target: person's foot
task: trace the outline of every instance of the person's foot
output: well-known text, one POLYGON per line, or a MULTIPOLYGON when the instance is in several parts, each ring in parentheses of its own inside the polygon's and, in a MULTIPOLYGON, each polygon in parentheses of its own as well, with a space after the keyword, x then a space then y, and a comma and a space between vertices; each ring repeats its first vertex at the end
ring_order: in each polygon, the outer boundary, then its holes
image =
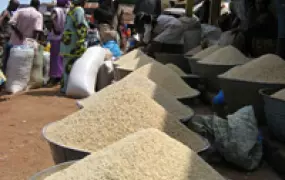
POLYGON ((48 82, 46 86, 51 88, 52 87, 56 86, 60 84, 61 78, 51 78, 48 82))

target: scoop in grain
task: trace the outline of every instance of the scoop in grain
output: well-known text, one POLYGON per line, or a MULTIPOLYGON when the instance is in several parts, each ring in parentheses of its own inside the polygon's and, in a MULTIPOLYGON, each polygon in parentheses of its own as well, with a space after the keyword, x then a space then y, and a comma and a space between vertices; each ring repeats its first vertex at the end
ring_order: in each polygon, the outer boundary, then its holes
POLYGON ((78 149, 89 152, 95 152, 123 138, 127 135, 146 128, 156 128, 167 133, 168 134, 191 148, 196 152, 205 148, 207 144, 196 134, 180 123, 177 117, 169 113, 152 99, 143 94, 131 89, 127 89, 107 96, 98 96, 95 107, 85 108, 59 121, 48 126, 45 130, 45 135, 50 141, 69 147, 78 149))
POLYGON ((107 96, 111 94, 116 94, 114 93, 125 91, 126 89, 130 89, 135 88, 137 88, 133 90, 139 90, 139 92, 143 93, 149 97, 152 98, 169 112, 174 115, 180 119, 188 119, 193 116, 194 113, 192 109, 187 107, 181 103, 172 95, 166 90, 147 78, 136 74, 131 74, 126 77, 120 81, 112 85, 105 88, 97 93, 96 93, 90 97, 79 102, 79 104, 85 108, 96 106, 96 105, 98 101, 98 96, 107 96))
POLYGON ((283 89, 277 92, 272 95, 271 96, 271 97, 285 101, 285 89, 283 89))
POLYGON ((180 76, 186 76, 187 74, 177 66, 173 64, 169 63, 170 64, 166 64, 166 66, 175 72, 180 76))
POLYGON ((157 84, 165 89, 178 99, 181 98, 192 98, 198 96, 200 93, 196 90, 187 85, 181 78, 179 75, 170 69, 166 67, 166 66, 156 62, 154 62, 141 67, 132 73, 137 74, 148 78, 157 84))
POLYGON ((229 79, 239 80, 253 82, 265 83, 280 84, 285 84, 285 61, 281 58, 275 55, 271 54, 267 54, 256 59, 252 60, 245 64, 240 66, 237 66, 231 69, 225 73, 219 76, 219 77, 229 79))
POLYGON ((224 178, 203 160, 194 152, 190 149, 176 140, 171 138, 165 134, 155 129, 146 129, 133 134, 131 134, 117 142, 91 155, 90 155, 71 166, 46 178, 45 180, 85 180, 89 179, 96 180, 158 180, 224 180, 224 178))
POLYGON ((200 61, 197 62, 201 64, 216 65, 240 65, 248 62, 248 58, 245 56, 237 49, 232 46, 226 46, 228 47, 221 48, 217 50, 208 56, 204 58, 200 61))

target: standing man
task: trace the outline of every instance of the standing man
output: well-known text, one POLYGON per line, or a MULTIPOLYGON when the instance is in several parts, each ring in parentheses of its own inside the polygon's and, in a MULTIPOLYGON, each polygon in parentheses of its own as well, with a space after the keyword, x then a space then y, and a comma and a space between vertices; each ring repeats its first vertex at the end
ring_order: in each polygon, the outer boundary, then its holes
MULTIPOLYGON (((19 1, 17 0, 10 0, 9 4, 6 10, 4 10, 0 16, 0 47, 4 48, 3 49, 3 57, 5 58, 7 52, 6 48, 7 50, 6 46, 8 46, 7 42, 9 41, 10 36, 10 32, 11 32, 9 27, 9 23, 10 19, 12 16, 12 12, 17 10, 17 9, 19 6, 19 1)), ((1 70, 5 70, 5 68, 1 68, 3 69, 1 70)), ((3 62, 5 65, 4 61, 6 60, 3 60, 3 62)), ((4 67, 4 65, 2 66, 4 67)))

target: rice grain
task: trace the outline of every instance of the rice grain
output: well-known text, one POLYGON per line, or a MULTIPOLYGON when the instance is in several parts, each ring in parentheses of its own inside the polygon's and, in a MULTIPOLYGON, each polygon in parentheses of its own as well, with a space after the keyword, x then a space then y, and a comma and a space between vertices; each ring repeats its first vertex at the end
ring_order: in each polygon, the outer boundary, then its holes
POLYGON ((169 92, 178 99, 183 98, 191 98, 199 95, 201 93, 195 89, 192 88, 185 83, 177 73, 166 67, 166 66, 156 62, 154 62, 141 67, 132 73, 137 74, 148 78, 169 92))
POLYGON ((207 143, 202 140, 200 136, 190 130, 179 122, 178 118, 168 112, 153 100, 142 93, 130 89, 122 92, 118 92, 107 96, 99 96, 96 105, 90 108, 86 108, 50 125, 46 128, 45 135, 50 141, 69 147, 78 149, 89 152, 95 152, 123 138, 129 134, 147 128, 156 128, 167 133, 174 138, 180 141, 197 152, 203 149, 207 146, 207 143))
POLYGON ((167 64, 166 65, 166 66, 175 72, 180 76, 186 76, 187 74, 177 66, 171 63, 167 64))
POLYGON ((204 58, 201 61, 197 62, 201 64, 218 65, 240 65, 248 62, 248 58, 245 56, 237 49, 232 46, 226 46, 228 47, 221 48, 217 50, 208 56, 204 58))
POLYGON ((208 56, 213 53, 219 49, 221 48, 217 45, 212 45, 214 46, 211 46, 201 51, 193 56, 194 59, 202 59, 208 56))
POLYGON ((283 89, 277 92, 272 95, 271 96, 271 97, 285 101, 285 89, 283 89))
POLYGON ((281 84, 285 84, 285 61, 281 58, 275 55, 271 54, 267 54, 267 55, 262 56, 259 58, 252 60, 245 64, 240 66, 237 66, 231 69, 225 73, 219 76, 219 77, 229 79, 240 80, 252 82, 266 83, 281 84))
POLYGON ((194 152, 190 149, 176 140, 171 138, 165 134, 155 129, 146 129, 133 134, 131 134, 117 142, 95 153, 90 155, 67 168, 56 173, 44 179, 46 180, 116 180, 224 180, 224 178, 194 152))
POLYGON ((180 119, 188 119, 194 115, 194 113, 192 109, 187 107, 178 101, 176 98, 163 88, 156 84, 154 82, 147 78, 139 75, 134 74, 130 74, 130 75, 112 85, 105 88, 97 93, 96 93, 90 97, 79 102, 79 104, 85 108, 96 106, 96 105, 98 101, 98 96, 107 96, 111 94, 116 94, 114 93, 125 91, 126 89, 130 89, 135 88, 137 88, 133 90, 138 90, 154 100, 163 107, 169 112, 174 115, 180 119))
POLYGON ((143 54, 138 57, 134 59, 130 59, 117 67, 117 69, 121 69, 131 71, 133 71, 145 65, 154 62, 152 61, 156 61, 154 59, 144 54, 143 54))
POLYGON ((129 60, 133 60, 140 56, 144 54, 141 50, 137 49, 134 50, 122 56, 116 61, 115 60, 114 64, 119 66, 124 64, 125 63, 131 61, 129 60))

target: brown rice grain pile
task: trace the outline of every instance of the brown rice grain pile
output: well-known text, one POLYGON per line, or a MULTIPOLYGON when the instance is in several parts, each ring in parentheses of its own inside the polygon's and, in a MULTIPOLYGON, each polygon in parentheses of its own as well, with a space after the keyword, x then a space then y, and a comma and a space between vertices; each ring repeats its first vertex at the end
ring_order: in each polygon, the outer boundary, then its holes
POLYGON ((143 54, 138 57, 134 59, 130 59, 129 61, 125 61, 125 63, 120 65, 120 66, 116 67, 119 69, 127 70, 129 71, 133 71, 145 65, 154 62, 152 61, 156 61, 154 59, 144 54, 143 54))
POLYGON ((90 97, 79 102, 79 104, 85 108, 96 106, 96 105, 98 101, 98 96, 107 96, 111 94, 114 94, 121 91, 125 91, 127 89, 137 88, 133 90, 138 90, 154 100, 163 107, 169 112, 174 115, 180 119, 188 119, 194 115, 194 113, 192 109, 186 106, 181 103, 172 95, 167 91, 149 79, 135 74, 131 74, 120 81, 112 85, 105 88, 97 93, 96 93, 90 97))
POLYGON ((277 92, 270 96, 277 99, 284 100, 285 102, 285 89, 283 89, 277 92))
POLYGON ((275 55, 271 54, 267 54, 256 59, 252 60, 245 64, 240 66, 236 66, 220 76, 222 78, 240 80, 253 82, 268 83, 285 84, 285 61, 281 58, 275 55))
POLYGON ((131 61, 129 60, 133 60, 140 56, 144 54, 141 50, 137 49, 134 50, 122 56, 116 61, 115 60, 114 64, 119 66, 124 64, 125 63, 131 61))
POLYGON ((221 47, 217 45, 212 45, 214 46, 211 46, 201 51, 193 56, 194 59, 202 59, 208 56, 216 51, 221 48, 221 47))
POLYGON ((54 123, 47 127, 45 133, 46 137, 53 142, 69 147, 83 150, 89 152, 95 152, 123 138, 129 134, 147 128, 156 128, 167 133, 174 138, 180 141, 197 152, 203 149, 207 146, 207 143, 202 140, 200 136, 190 130, 179 122, 178 118, 169 113, 152 99, 141 93, 140 93, 131 89, 106 96, 98 96, 97 105, 90 108, 86 108, 67 117, 60 121, 54 123))
POLYGON ((201 93, 195 89, 192 88, 185 83, 177 73, 166 67, 166 66, 156 62, 154 62, 141 67, 132 73, 137 74, 148 78, 157 84, 165 89, 178 99, 181 98, 191 98, 199 95, 201 93))
POLYGON ((177 66, 171 63, 165 65, 167 66, 167 67, 171 69, 175 72, 180 76, 186 76, 187 74, 177 66))
POLYGON ((201 61, 197 62, 201 64, 218 65, 238 65, 243 64, 248 62, 248 58, 245 56, 237 49, 232 46, 226 46, 228 47, 221 48, 217 50, 208 56, 204 58, 201 61))
POLYGON ((117 142, 81 160, 67 168, 48 177, 44 180, 85 180, 89 179, 96 180, 176 180, 225 180, 222 176, 190 149, 176 140, 171 138, 165 134, 155 129, 145 129, 133 134, 131 134, 117 142))

